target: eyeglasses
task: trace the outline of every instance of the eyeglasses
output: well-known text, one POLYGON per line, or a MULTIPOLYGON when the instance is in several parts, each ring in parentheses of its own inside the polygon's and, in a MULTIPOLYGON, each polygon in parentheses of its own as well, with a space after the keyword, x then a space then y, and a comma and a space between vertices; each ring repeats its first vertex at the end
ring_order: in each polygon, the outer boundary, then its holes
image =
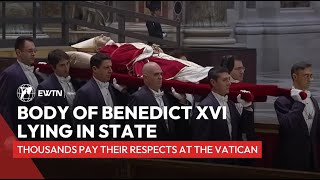
POLYGON ((29 50, 24 50, 21 52, 26 52, 32 54, 33 53, 37 53, 37 49, 27 49, 29 50))
POLYGON ((244 67, 238 67, 236 68, 235 69, 235 70, 240 71, 245 71, 247 69, 244 67))

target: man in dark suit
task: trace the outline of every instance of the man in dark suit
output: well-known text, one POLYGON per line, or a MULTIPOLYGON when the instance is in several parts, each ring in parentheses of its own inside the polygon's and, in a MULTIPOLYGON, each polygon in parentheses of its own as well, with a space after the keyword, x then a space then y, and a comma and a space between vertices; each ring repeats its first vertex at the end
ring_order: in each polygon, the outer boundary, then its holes
MULTIPOLYGON (((121 92, 111 83, 109 83, 111 77, 112 69, 112 64, 111 59, 108 55, 101 53, 97 53, 91 57, 90 62, 90 66, 93 73, 93 77, 76 92, 76 96, 74 100, 74 107, 78 106, 82 106, 86 107, 91 106, 98 106, 99 108, 98 115, 93 119, 95 120, 90 120, 86 119, 81 121, 75 120, 78 123, 83 122, 87 124, 93 123, 97 129, 95 130, 96 134, 95 137, 98 139, 99 128, 100 124, 108 124, 113 122, 114 123, 119 123, 113 120, 101 120, 102 115, 101 114, 102 106, 112 106, 110 107, 119 106, 123 106, 127 105, 127 94, 121 92)), ((112 134, 111 130, 108 131, 112 134)), ((118 129, 118 134, 120 131, 118 129)), ((111 136, 108 137, 111 138, 111 136)))
MULTIPOLYGON (((161 24, 157 22, 151 21, 147 21, 146 24, 148 30, 149 36, 154 37, 161 38, 162 40, 165 36, 166 38, 166 32, 165 34, 162 30, 161 24)), ((150 11, 152 16, 157 17, 159 17, 161 14, 161 1, 147 1, 147 7, 150 11)), ((148 42, 149 46, 150 45, 154 44, 152 42, 148 42)))
POLYGON ((316 100, 308 89, 310 85, 312 77, 312 69, 311 64, 304 62, 300 62, 293 65, 291 69, 291 75, 293 82, 293 86, 291 90, 291 97, 283 97, 285 96, 278 97, 274 104, 280 127, 279 132, 280 139, 279 146, 279 164, 280 168, 297 170, 314 171, 318 170, 318 160, 317 158, 319 149, 317 147, 319 144, 319 108, 318 104, 316 100), (299 94, 303 91, 308 94, 304 101, 299 94))
POLYGON ((3 117, 6 121, 16 136, 17 136, 17 130, 18 124, 29 123, 31 122, 28 120, 18 120, 18 106, 26 106, 30 108, 34 103, 33 97, 34 99, 35 90, 42 79, 34 73, 34 67, 32 66, 35 61, 36 49, 33 39, 30 37, 18 37, 15 42, 15 50, 17 57, 17 62, 13 64, 4 70, 0 75, 0 112, 3 117), (33 87, 26 92, 22 93, 20 99, 17 95, 17 90, 22 84, 27 84, 30 88, 30 84, 33 87))
POLYGON ((72 119, 72 110, 73 102, 75 95, 76 91, 80 88, 81 82, 75 79, 70 77, 69 73, 70 65, 70 57, 62 49, 56 49, 50 52, 49 52, 47 60, 49 65, 51 66, 54 72, 45 80, 39 84, 37 90, 59 90, 63 91, 63 96, 36 96, 35 101, 35 105, 42 107, 45 106, 52 106, 56 108, 59 106, 63 107, 68 106, 69 108, 66 114, 65 120, 62 120, 60 115, 58 113, 54 120, 44 120, 43 124, 44 123, 48 122, 50 125, 57 124, 60 126, 66 124, 72 125, 71 121, 72 119))
MULTIPOLYGON (((243 110, 241 114, 237 111, 234 103, 228 99, 229 88, 231 84, 230 80, 230 76, 227 69, 222 67, 216 67, 211 69, 208 73, 208 78, 212 92, 209 93, 208 96, 201 101, 198 106, 202 107, 207 106, 212 106, 216 111, 219 106, 226 106, 226 119, 223 119, 222 114, 224 113, 220 113, 217 119, 213 118, 209 110, 205 111, 208 119, 201 118, 197 119, 199 114, 198 108, 194 109, 191 122, 192 132, 192 139, 195 140, 218 141, 242 141, 242 133, 250 129, 250 133, 254 134, 253 111, 251 107, 252 102, 246 102, 243 100, 241 101, 243 105, 243 110)), ((239 164, 239 161, 236 159, 208 159, 205 161, 211 162, 233 164, 239 164)))
MULTIPOLYGON (((173 106, 189 105, 186 99, 186 95, 179 94, 174 91, 170 94, 161 90, 162 82, 162 69, 157 63, 153 62, 149 62, 143 66, 143 74, 144 86, 136 92, 130 95, 129 106, 132 110, 134 106, 157 106, 161 108, 165 106, 169 109, 173 106)), ((182 117, 180 120, 174 120, 169 117, 166 120, 163 116, 159 119, 154 120, 148 119, 137 119, 131 120, 133 124, 157 124, 156 132, 157 136, 156 140, 176 140, 185 138, 187 137, 183 137, 184 129, 185 127, 181 126, 177 126, 177 122, 184 121, 187 123, 189 122, 183 118, 183 114, 181 112, 177 112, 175 115, 182 117)), ((144 133, 142 138, 139 140, 148 140, 145 133, 144 133)))

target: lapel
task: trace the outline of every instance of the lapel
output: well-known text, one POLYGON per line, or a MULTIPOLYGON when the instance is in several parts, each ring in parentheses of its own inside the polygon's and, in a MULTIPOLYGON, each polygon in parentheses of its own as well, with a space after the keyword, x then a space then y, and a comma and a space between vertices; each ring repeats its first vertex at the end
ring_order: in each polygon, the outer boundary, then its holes
POLYGON ((147 86, 143 86, 142 89, 144 90, 146 97, 145 97, 147 101, 148 101, 150 106, 159 106, 159 105, 156 100, 152 92, 147 86))
POLYGON ((319 117, 319 110, 318 112, 319 107, 317 102, 313 96, 311 96, 311 100, 312 100, 314 106, 315 114, 314 116, 312 125, 311 130, 311 136, 316 137, 317 130, 316 126, 317 128, 319 121, 318 123, 319 117))
POLYGON ((20 83, 17 81, 15 81, 19 83, 18 87, 19 86, 22 84, 29 84, 29 82, 26 76, 18 62, 17 61, 14 65, 15 67, 14 69, 18 70, 15 72, 19 75, 16 77, 20 77, 21 83, 20 83))
MULTIPOLYGON (((144 86, 142 87, 145 92, 146 97, 145 98, 149 100, 149 104, 147 105, 152 106, 159 106, 159 105, 156 100, 154 96, 152 91, 146 86, 144 86)), ((174 126, 173 122, 170 121, 173 121, 169 118, 168 117, 169 128, 169 132, 173 132, 174 126)), ((162 127, 163 125, 163 129, 167 130, 168 133, 168 129, 165 122, 164 118, 162 116, 160 123, 162 127)), ((162 97, 164 105, 168 107, 166 108, 170 108, 168 106, 169 104, 167 99, 164 94, 164 96, 162 97)))
POLYGON ((113 86, 110 82, 108 88, 108 89, 110 93, 113 103, 114 107, 115 106, 119 105, 117 104, 118 100, 117 102, 116 100, 115 88, 113 88, 113 86))
MULTIPOLYGON (((219 102, 218 101, 215 97, 211 91, 209 94, 209 98, 210 98, 215 109, 219 106, 220 106, 219 102)), ((228 100, 228 104, 227 102, 229 109, 230 114, 232 129, 232 136, 234 136, 234 127, 235 129, 233 120, 234 119, 232 115, 231 117, 230 105, 229 103, 230 103, 228 100)), ((227 120, 222 119, 222 115, 220 112, 219 119, 223 120, 224 123, 226 128, 228 129, 226 129, 228 132, 228 139, 230 139, 229 130, 227 120)))
POLYGON ((228 101, 228 104, 231 121, 232 131, 232 140, 237 140, 238 128, 237 130, 238 124, 237 119, 238 119, 236 114, 237 112, 238 111, 234 108, 236 107, 231 104, 233 102, 228 101))
MULTIPOLYGON (((308 127, 303 115, 303 111, 301 114, 302 122, 301 120, 303 130, 306 135, 309 136, 309 132, 308 127)), ((290 96, 290 100, 291 106, 292 106, 295 100, 291 97, 290 96)))
MULTIPOLYGON (((58 79, 54 73, 53 72, 50 76, 50 80, 52 84, 53 87, 59 89, 57 90, 61 90, 65 93, 63 90, 63 89, 59 81, 58 80, 58 79)), ((67 100, 65 96, 63 97, 57 97, 55 98, 59 98, 63 104, 68 105, 69 105, 67 100)))
POLYGON ((73 87, 75 91, 76 92, 79 88, 79 84, 72 76, 70 81, 73 86, 73 87))
POLYGON ((50 79, 52 83, 53 87, 57 87, 59 91, 60 90, 64 90, 63 89, 55 74, 53 72, 50 76, 50 79))
POLYGON ((104 101, 104 99, 99 87, 96 82, 92 77, 90 80, 91 88, 92 86, 92 91, 93 95, 96 95, 97 105, 101 106, 105 106, 106 105, 104 101))

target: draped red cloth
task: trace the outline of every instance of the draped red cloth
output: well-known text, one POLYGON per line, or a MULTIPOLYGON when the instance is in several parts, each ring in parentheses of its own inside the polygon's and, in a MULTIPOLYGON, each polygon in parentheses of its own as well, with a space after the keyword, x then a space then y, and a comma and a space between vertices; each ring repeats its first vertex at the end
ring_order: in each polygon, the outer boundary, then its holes
POLYGON ((134 76, 138 77, 142 77, 142 69, 144 64, 148 62, 155 62, 160 65, 163 72, 163 79, 169 79, 173 77, 178 73, 186 66, 178 61, 166 61, 162 59, 152 55, 152 53, 145 53, 145 47, 141 46, 141 47, 128 43, 124 44, 118 44, 120 45, 115 44, 107 45, 100 49, 100 52, 104 53, 110 56, 113 64, 112 68, 115 72, 127 74, 130 73, 134 76), (140 56, 145 56, 141 61, 135 61, 136 58, 140 56))
MULTIPOLYGON (((247 99, 244 99, 250 101, 253 97, 255 102, 265 102, 268 96, 290 96, 290 89, 280 88, 275 85, 258 85, 240 82, 241 83, 232 83, 230 87, 230 91, 229 96, 230 99, 236 102, 236 95, 241 94, 247 99), (246 93, 241 93, 240 90, 247 90, 251 92, 253 96, 249 95, 246 93)), ((163 88, 169 91, 171 87, 174 87, 177 92, 182 93, 197 94, 202 95, 206 95, 210 92, 210 88, 208 84, 204 84, 202 83, 198 84, 187 82, 183 82, 175 80, 163 80, 163 88)), ((128 87, 132 87, 143 86, 143 81, 141 78, 135 77, 127 74, 115 72, 112 75, 111 79, 116 78, 119 84, 124 84, 128 87)), ((82 69, 70 68, 70 75, 77 78, 84 79, 90 79, 92 75, 91 69, 82 69)), ((35 67, 39 67, 39 71, 46 74, 49 74, 53 72, 50 66, 46 64, 35 64, 35 67)))
MULTIPOLYGON (((204 78, 198 84, 189 82, 185 82, 174 80, 168 80, 174 77, 186 67, 185 63, 176 59, 163 59, 155 54, 152 48, 142 43, 114 43, 111 39, 105 46, 100 49, 100 53, 105 53, 111 57, 113 71, 112 78, 116 78, 119 84, 123 84, 129 87, 143 86, 143 81, 138 77, 142 77, 142 69, 144 64, 150 61, 158 63, 162 69, 163 73, 163 88, 169 90, 173 86, 177 92, 193 94, 206 95, 210 92, 210 87, 204 78)), ((290 96, 290 90, 281 88, 275 85, 258 85, 240 82, 242 83, 232 83, 230 88, 229 99, 230 99, 236 102, 236 98, 238 94, 242 94, 242 97, 249 101, 252 100, 256 102, 264 102, 267 100, 267 96, 290 96), (245 90, 250 91, 252 95, 240 92, 240 90, 245 90)), ((82 79, 87 79, 91 78, 91 69, 84 69, 70 68, 70 74, 71 76, 82 79)), ((52 73, 52 69, 46 64, 37 64, 34 66, 39 67, 40 72, 47 74, 52 73)), ((305 95, 303 94, 303 100, 305 95)))

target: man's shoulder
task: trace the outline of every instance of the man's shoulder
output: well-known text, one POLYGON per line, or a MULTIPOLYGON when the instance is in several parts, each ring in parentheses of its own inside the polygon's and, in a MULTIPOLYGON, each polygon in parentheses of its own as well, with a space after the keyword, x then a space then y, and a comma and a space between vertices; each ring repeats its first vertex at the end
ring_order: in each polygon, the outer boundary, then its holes
POLYGON ((5 69, 3 71, 1 74, 10 75, 8 76, 13 76, 17 75, 17 65, 19 64, 15 63, 11 65, 5 69))
POLYGON ((284 96, 280 96, 274 101, 276 102, 283 103, 287 102, 291 102, 291 98, 289 97, 284 96))
POLYGON ((211 94, 213 93, 209 93, 199 104, 199 106, 203 106, 212 105, 214 104, 213 98, 214 99, 216 98, 211 94))
POLYGON ((134 94, 133 92, 131 96, 134 97, 138 97, 136 98, 141 97, 145 96, 146 92, 146 90, 142 88, 140 88, 140 89, 134 92, 134 94))
POLYGON ((89 81, 88 81, 80 88, 79 88, 77 92, 84 93, 89 93, 94 87, 93 88, 92 83, 90 79, 89 81))
POLYGON ((56 89, 59 87, 53 87, 54 85, 52 77, 50 77, 44 80, 40 83, 39 82, 39 86, 37 87, 45 89, 51 89, 49 88, 53 89, 51 88, 56 89))

